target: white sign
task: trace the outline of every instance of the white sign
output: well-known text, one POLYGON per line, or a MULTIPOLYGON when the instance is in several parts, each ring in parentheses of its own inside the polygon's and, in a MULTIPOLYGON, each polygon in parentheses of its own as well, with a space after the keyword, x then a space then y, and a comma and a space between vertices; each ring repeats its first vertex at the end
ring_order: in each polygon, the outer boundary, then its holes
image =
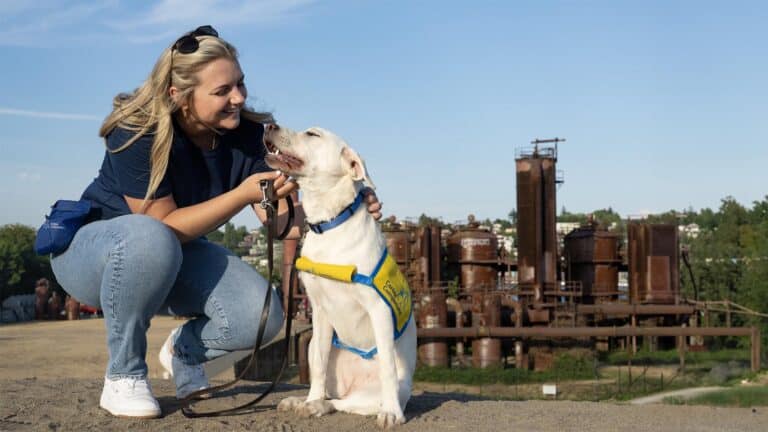
POLYGON ((489 246, 490 244, 490 238, 480 239, 464 238, 466 239, 461 239, 461 246, 464 248, 472 247, 477 246, 489 246))
POLYGON ((556 385, 546 384, 542 386, 542 390, 544 395, 549 395, 556 396, 557 394, 557 389, 556 385))

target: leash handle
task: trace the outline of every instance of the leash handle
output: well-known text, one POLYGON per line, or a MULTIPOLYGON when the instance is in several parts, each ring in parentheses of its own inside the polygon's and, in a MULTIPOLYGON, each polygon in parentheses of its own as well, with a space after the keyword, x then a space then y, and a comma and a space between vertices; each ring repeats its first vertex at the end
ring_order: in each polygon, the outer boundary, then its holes
POLYGON ((259 207, 266 210, 267 216, 267 248, 268 262, 267 291, 261 313, 259 326, 255 343, 248 364, 235 379, 227 383, 194 392, 186 397, 182 402, 182 414, 189 418, 214 417, 229 415, 239 415, 253 412, 244 410, 255 405, 266 397, 275 387, 280 380, 287 366, 291 337, 291 328, 293 309, 293 287, 291 283, 295 277, 295 264, 296 256, 289 276, 288 293, 288 300, 285 306, 286 317, 283 350, 283 362, 277 375, 268 387, 257 397, 249 402, 228 409, 203 412, 193 410, 192 405, 196 398, 205 394, 211 394, 231 387, 241 380, 252 367, 258 369, 257 357, 261 346, 271 305, 272 279, 274 264, 273 254, 274 250, 273 243, 275 239, 285 239, 292 225, 295 216, 293 202, 290 196, 286 197, 289 212, 286 226, 283 232, 276 236, 277 228, 277 214, 278 202, 275 198, 273 182, 265 179, 260 181, 263 197, 259 207))
POLYGON ((262 191, 262 199, 259 204, 261 208, 267 210, 270 208, 275 209, 273 204, 274 198, 274 185, 272 181, 263 178, 260 182, 260 187, 262 191))

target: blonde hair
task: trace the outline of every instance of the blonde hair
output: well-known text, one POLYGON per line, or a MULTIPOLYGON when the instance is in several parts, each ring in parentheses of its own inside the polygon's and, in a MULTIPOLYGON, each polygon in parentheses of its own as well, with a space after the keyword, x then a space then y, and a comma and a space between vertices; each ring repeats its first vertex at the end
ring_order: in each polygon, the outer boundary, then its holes
MULTIPOLYGON (((149 134, 154 136, 150 158, 150 180, 144 200, 143 211, 148 199, 152 199, 167 170, 174 133, 172 117, 183 102, 190 102, 195 87, 199 84, 197 73, 209 63, 215 60, 224 58, 237 62, 238 53, 232 45, 220 38, 211 36, 198 36, 199 47, 195 52, 187 54, 178 53, 172 46, 165 49, 157 61, 149 76, 140 87, 130 94, 120 93, 113 99, 113 110, 103 123, 98 134, 105 138, 114 128, 118 127, 135 132, 134 136, 117 149, 108 149, 113 152, 122 151, 143 136, 149 134), (174 85, 179 91, 175 102, 170 96, 169 88, 174 85)), ((271 113, 256 112, 246 106, 241 112, 241 116, 249 120, 262 123, 274 122, 271 113)))

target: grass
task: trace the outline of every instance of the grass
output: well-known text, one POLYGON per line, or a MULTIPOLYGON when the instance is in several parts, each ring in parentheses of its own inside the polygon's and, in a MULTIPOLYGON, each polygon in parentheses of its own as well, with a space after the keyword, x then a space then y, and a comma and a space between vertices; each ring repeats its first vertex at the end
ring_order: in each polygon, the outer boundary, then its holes
MULTIPOLYGON (((562 397, 573 400, 627 400, 659 392, 708 385, 734 385, 746 377, 756 375, 748 371, 750 351, 741 349, 726 349, 710 352, 692 352, 686 353, 684 370, 678 370, 679 358, 676 350, 658 351, 640 351, 631 357, 632 373, 626 368, 629 355, 625 350, 602 355, 596 360, 594 356, 568 352, 556 356, 551 370, 539 372, 525 369, 495 367, 483 369, 460 367, 432 367, 418 366, 414 376, 415 382, 480 386, 481 395, 487 391, 499 393, 499 397, 528 398, 537 398, 536 388, 524 388, 526 384, 558 383, 558 388, 563 390, 562 397), (711 373, 714 367, 724 367, 727 374, 725 381, 711 373), (507 385, 511 390, 489 389, 482 386, 507 385), (741 364, 741 368, 733 365, 733 361, 741 364)), ((736 395, 723 397, 739 398, 744 401, 711 403, 733 406, 768 405, 762 400, 768 400, 768 390, 740 390, 736 395)), ((669 403, 694 403, 682 399, 665 401, 669 403)), ((702 397, 718 397, 707 395, 702 397)))
POLYGON ((663 403, 678 405, 705 405, 727 407, 741 407, 768 406, 768 386, 749 386, 747 387, 739 387, 697 396, 688 400, 678 397, 665 398, 663 403))
MULTIPOLYGON (((734 361, 750 362, 750 351, 746 349, 724 349, 716 351, 688 352, 685 355, 686 364, 709 365, 716 363, 734 361)), ((673 364, 679 363, 679 355, 677 350, 655 351, 654 352, 642 350, 631 356, 632 364, 639 365, 650 365, 673 364)), ((612 365, 626 365, 631 355, 626 350, 610 352, 601 360, 605 363, 612 365)))
POLYGON ((594 366, 592 362, 585 358, 578 358, 566 354, 556 357, 552 370, 540 372, 513 368, 506 369, 500 366, 482 369, 472 368, 427 367, 423 366, 418 367, 414 375, 414 381, 471 385, 477 385, 500 384, 511 385, 531 383, 540 383, 567 380, 593 379, 595 375, 594 366))

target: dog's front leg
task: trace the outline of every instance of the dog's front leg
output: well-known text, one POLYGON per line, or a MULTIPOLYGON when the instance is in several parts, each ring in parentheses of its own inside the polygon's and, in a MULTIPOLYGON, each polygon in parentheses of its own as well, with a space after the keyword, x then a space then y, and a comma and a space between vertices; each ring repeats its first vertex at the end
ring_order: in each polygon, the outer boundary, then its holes
POLYGON ((308 356, 310 372, 310 390, 306 400, 302 402, 299 398, 291 397, 284 399, 278 406, 278 410, 283 411, 293 410, 303 417, 320 416, 334 411, 333 405, 325 400, 326 393, 328 364, 332 341, 333 329, 322 308, 315 308, 313 312, 313 321, 312 338, 310 342, 308 356))
POLYGON ((379 364, 379 376, 381 384, 381 409, 377 417, 377 423, 379 427, 386 429, 398 424, 402 424, 405 420, 398 396, 398 384, 395 357, 394 327, 389 308, 385 304, 379 304, 370 311, 371 319, 374 324, 374 334, 378 351, 377 356, 379 364))

